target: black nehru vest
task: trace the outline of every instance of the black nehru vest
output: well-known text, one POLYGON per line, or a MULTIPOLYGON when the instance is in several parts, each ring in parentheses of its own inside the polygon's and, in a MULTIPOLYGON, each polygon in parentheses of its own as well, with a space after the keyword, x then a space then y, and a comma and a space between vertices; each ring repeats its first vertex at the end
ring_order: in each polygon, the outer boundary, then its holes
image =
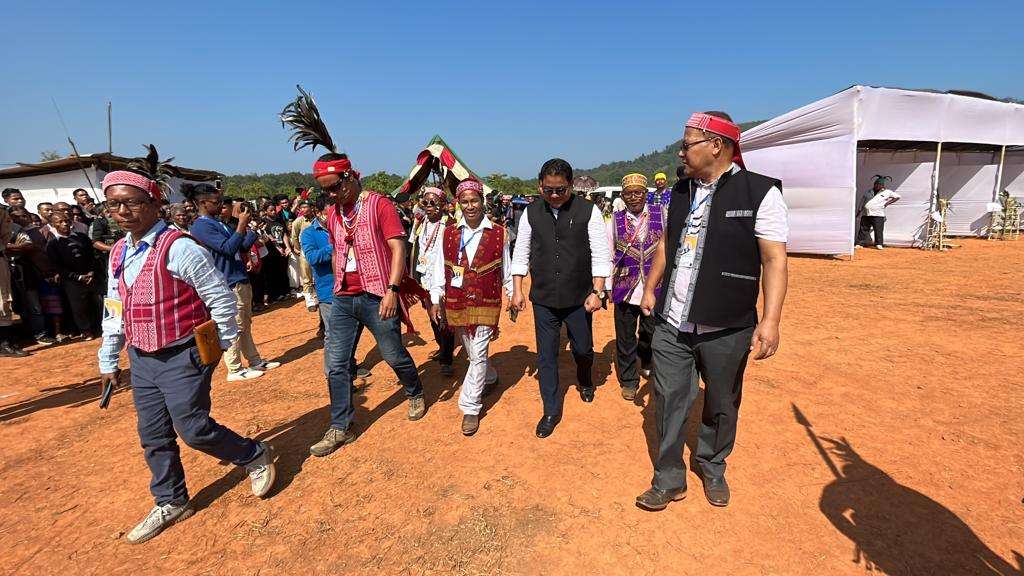
POLYGON ((553 308, 564 308, 582 305, 593 289, 593 282, 588 225, 594 209, 593 203, 574 194, 559 210, 559 217, 555 218, 551 208, 546 201, 536 201, 528 206, 527 213, 531 228, 530 263, 531 285, 530 300, 534 303, 553 308))
MULTIPOLYGON (((713 193, 704 217, 709 217, 699 268, 694 272, 697 277, 689 313, 685 320, 692 323, 724 328, 754 326, 758 320, 756 305, 759 292, 761 269, 760 250, 754 230, 757 213, 762 201, 772 187, 782 188, 779 180, 741 169, 734 174, 728 173, 722 175, 717 188, 713 193)), ((667 288, 676 273, 676 255, 691 207, 697 184, 690 179, 683 179, 673 189, 665 235, 666 269, 662 284, 666 287, 659 295, 656 309, 667 315, 666 301, 670 299, 667 288)))

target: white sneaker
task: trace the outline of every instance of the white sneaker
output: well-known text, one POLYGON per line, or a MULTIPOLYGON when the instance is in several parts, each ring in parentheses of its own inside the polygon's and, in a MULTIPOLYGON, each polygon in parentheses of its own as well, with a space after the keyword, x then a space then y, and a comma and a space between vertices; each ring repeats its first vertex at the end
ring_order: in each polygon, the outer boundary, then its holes
POLYGON ((182 505, 168 504, 154 507, 146 517, 125 537, 130 544, 140 544, 158 535, 164 529, 174 523, 188 518, 194 513, 194 509, 189 501, 182 505))
POLYGON ((263 360, 260 363, 250 366, 249 370, 254 370, 264 372, 281 366, 281 362, 263 360))
POLYGON ((263 376, 264 372, 258 369, 248 368, 244 368, 235 372, 228 372, 227 379, 228 382, 254 379, 263 376))
POLYGON ((263 450, 261 455, 245 466, 251 481, 251 487, 253 495, 259 498, 265 497, 271 489, 274 483, 276 475, 275 467, 273 463, 273 451, 271 446, 265 442, 259 442, 263 450))
POLYGON ((884 248, 884 246, 882 245, 876 245, 875 248, 879 250, 883 250, 884 248))

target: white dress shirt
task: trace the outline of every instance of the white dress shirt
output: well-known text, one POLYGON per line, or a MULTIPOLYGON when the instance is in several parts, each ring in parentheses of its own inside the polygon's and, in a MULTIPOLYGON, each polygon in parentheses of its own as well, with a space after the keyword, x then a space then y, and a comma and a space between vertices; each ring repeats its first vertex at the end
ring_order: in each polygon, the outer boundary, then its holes
MULTIPOLYGON (((418 248, 416 261, 412 263, 417 273, 421 275, 420 280, 421 286, 432 286, 432 280, 435 270, 435 261, 439 252, 435 249, 444 243, 445 225, 448 221, 448 217, 444 215, 436 222, 431 222, 426 218, 415 226, 410 233, 409 241, 416 244, 418 248)), ((441 281, 445 280, 442 275, 441 281)))
MULTIPOLYGON (((432 246, 433 256, 433 269, 431 275, 431 283, 426 285, 431 295, 431 302, 438 305, 443 298, 446 288, 445 259, 443 249, 443 236, 432 246)), ((473 260, 482 238, 484 229, 491 229, 495 226, 485 214, 478 228, 471 228, 466 222, 464 218, 460 218, 457 226, 460 230, 464 242, 467 261, 462 264, 468 267, 473 260)), ((508 235, 506 234, 503 248, 502 277, 502 283, 509 298, 512 294, 512 285, 511 264, 509 253, 508 235)))
MULTIPOLYGON (((594 206, 588 225, 588 235, 591 253, 591 276, 607 278, 611 272, 611 258, 603 214, 600 209, 594 206)), ((532 228, 529 219, 529 210, 523 212, 517 232, 515 249, 512 259, 511 275, 516 276, 526 276, 529 271, 532 228)), ((559 210, 552 209, 555 219, 559 217, 559 210)))

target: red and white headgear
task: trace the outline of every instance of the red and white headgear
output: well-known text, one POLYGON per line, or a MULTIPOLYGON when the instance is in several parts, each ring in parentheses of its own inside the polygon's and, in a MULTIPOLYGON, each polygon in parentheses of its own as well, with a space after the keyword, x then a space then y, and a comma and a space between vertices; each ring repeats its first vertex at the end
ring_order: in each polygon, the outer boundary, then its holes
POLYGON ((739 126, 728 120, 704 113, 694 113, 686 123, 686 127, 716 134, 730 139, 734 144, 734 150, 733 161, 741 167, 745 168, 740 149, 740 139, 741 131, 739 126))
POLYGON ((139 189, 148 194, 158 201, 163 201, 163 193, 158 183, 144 175, 132 171, 124 170, 119 170, 108 173, 104 178, 101 185, 104 195, 109 187, 116 185, 127 185, 139 189))
POLYGON ((457 199, 461 198, 462 194, 466 192, 475 192, 483 199, 484 195, 483 188, 483 184, 476 180, 472 179, 466 179, 459 183, 456 188, 456 197, 457 199))

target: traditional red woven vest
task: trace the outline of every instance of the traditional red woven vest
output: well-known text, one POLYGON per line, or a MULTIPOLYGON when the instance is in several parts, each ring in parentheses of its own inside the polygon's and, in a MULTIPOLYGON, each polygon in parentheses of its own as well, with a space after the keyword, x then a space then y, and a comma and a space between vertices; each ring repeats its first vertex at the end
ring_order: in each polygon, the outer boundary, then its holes
POLYGON ((445 229, 444 250, 446 283, 445 310, 448 324, 453 327, 466 329, 472 332, 479 326, 497 327, 500 318, 503 265, 504 230, 501 226, 483 230, 479 245, 471 263, 465 262, 465 254, 461 265, 466 267, 462 288, 451 287, 452 267, 456 265, 461 239, 462 227, 454 226, 445 229))
POLYGON ((155 246, 151 247, 139 273, 131 287, 127 286, 116 267, 120 265, 125 249, 125 239, 118 240, 110 252, 110 273, 119 275, 118 289, 122 302, 124 331, 126 344, 144 352, 154 352, 165 347, 170 343, 191 335, 196 327, 210 319, 210 314, 194 287, 181 280, 172 277, 167 268, 167 254, 173 242, 184 236, 180 231, 168 228, 157 237, 155 246))

